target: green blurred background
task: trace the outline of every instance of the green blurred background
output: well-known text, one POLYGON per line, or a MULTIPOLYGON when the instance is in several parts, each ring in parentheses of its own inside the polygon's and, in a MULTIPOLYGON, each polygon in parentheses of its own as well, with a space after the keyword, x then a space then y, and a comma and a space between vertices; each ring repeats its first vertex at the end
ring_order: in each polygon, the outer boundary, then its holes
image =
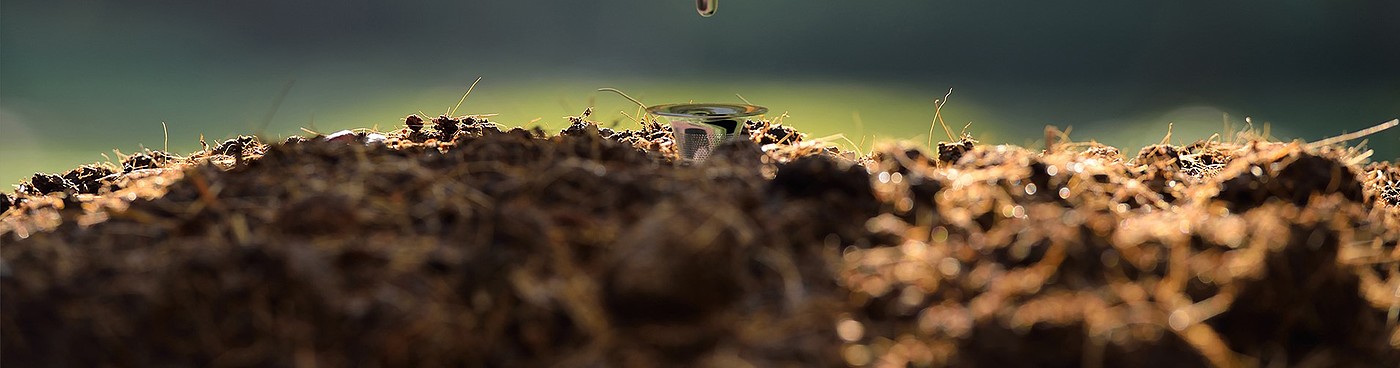
MULTIPOLYGON (((1158 141, 1174 122, 1174 142, 1188 142, 1222 130, 1225 113, 1237 128, 1248 115, 1257 126, 1269 123, 1276 138, 1313 140, 1364 128, 1400 115, 1400 0, 1083 1, 851 0, 724 0, 714 18, 699 18, 692 2, 677 0, 555 1, 526 0, 388 1, 241 0, 227 1, 4 0, 0 5, 0 182, 15 183, 36 171, 60 172, 81 163, 107 160, 100 153, 165 147, 162 121, 169 127, 169 150, 184 153, 197 149, 200 135, 212 141, 256 131, 274 109, 264 134, 274 137, 301 134, 300 127, 324 132, 353 127, 394 127, 408 113, 440 114, 450 108, 478 75, 484 78, 458 113, 497 113, 495 120, 511 125, 564 126, 564 119, 595 103, 601 120, 626 126, 635 106, 597 87, 617 87, 650 104, 689 101, 735 102, 736 94, 789 116, 785 122, 817 136, 841 133, 866 148, 876 140, 896 138, 926 142, 935 99, 955 89, 944 115, 956 131, 971 121, 970 131, 984 141, 1037 146, 1044 125, 1073 126, 1073 137, 1135 148, 1158 141)), ((1400 154, 1400 129, 1369 137, 1378 159, 1393 159, 1400 154)))

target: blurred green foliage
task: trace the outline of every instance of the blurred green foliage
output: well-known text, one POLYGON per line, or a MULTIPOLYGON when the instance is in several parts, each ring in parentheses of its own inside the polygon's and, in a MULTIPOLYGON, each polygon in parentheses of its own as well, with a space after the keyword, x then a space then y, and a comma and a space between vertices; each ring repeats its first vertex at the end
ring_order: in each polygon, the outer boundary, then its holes
MULTIPOLYGON (((733 102, 742 97, 790 116, 784 121, 816 136, 843 134, 862 148, 879 139, 911 139, 926 143, 935 100, 955 88, 944 114, 955 131, 971 121, 970 131, 984 141, 1035 146, 1044 125, 1074 126, 1073 137, 1134 148, 1160 140, 1171 122, 1178 143, 1203 138, 1223 129, 1225 113, 1237 128, 1248 115, 1258 125, 1269 123, 1276 138, 1312 140, 1363 128, 1400 115, 1400 23, 1388 18, 1400 13, 1400 2, 1381 0, 1334 2, 1241 0, 1226 2, 1198 0, 1141 4, 1102 0, 1066 4, 1025 0, 990 2, 939 0, 833 1, 727 1, 715 17, 700 18, 690 2, 645 0, 578 2, 538 1, 301 1, 257 0, 221 2, 78 0, 7 0, 0 3, 0 182, 13 183, 36 171, 55 172, 121 152, 164 146, 163 121, 169 126, 169 149, 180 153, 197 149, 200 135, 212 141, 259 130, 285 84, 295 81, 263 132, 268 137, 369 126, 392 128, 408 113, 438 114, 446 111, 477 76, 485 77, 458 113, 495 113, 502 124, 562 127, 564 119, 595 103, 601 121, 626 125, 636 106, 595 88, 617 87, 651 104, 687 101, 733 102)), ((1369 138, 1379 160, 1400 156, 1400 132, 1390 131, 1369 138)))

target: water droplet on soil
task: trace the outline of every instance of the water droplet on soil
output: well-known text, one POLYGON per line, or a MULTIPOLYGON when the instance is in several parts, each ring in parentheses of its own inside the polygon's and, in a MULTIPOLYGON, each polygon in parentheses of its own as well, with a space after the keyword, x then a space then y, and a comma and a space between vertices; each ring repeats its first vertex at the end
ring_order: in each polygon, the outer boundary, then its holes
POLYGON ((938 271, 948 278, 955 277, 961 272, 961 264, 957 259, 950 257, 946 257, 941 260, 938 266, 938 271))
POLYGON ((859 322, 850 319, 846 319, 839 322, 837 326, 837 330, 838 334, 842 339, 851 342, 859 341, 863 336, 864 332, 864 326, 859 322))

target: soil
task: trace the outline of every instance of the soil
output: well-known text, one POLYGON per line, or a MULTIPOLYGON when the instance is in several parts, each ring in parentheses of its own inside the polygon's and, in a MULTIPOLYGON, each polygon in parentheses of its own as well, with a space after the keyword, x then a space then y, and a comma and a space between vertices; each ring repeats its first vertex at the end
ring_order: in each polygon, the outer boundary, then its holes
POLYGON ((840 150, 778 123, 749 120, 742 135, 696 165, 679 162, 668 127, 650 121, 631 131, 599 127, 584 116, 559 133, 503 127, 479 116, 407 117, 403 128, 389 132, 355 131, 268 143, 251 136, 234 138, 186 156, 153 150, 60 174, 40 174, 0 198, 0 353, 6 366, 44 366, 958 366, 963 367, 1400 366, 1400 168, 1388 162, 1366 164, 1357 149, 1243 139, 1149 146, 1130 159, 1114 147, 1062 141, 1043 151, 980 143, 969 136, 928 149, 894 142, 864 154, 840 150))

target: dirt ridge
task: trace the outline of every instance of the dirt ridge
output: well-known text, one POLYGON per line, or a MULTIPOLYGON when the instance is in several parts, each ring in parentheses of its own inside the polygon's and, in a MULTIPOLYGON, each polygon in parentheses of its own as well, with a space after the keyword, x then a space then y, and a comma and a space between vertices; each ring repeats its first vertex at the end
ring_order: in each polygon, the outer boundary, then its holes
POLYGON ((702 164, 679 164, 667 126, 647 121, 637 129, 611 129, 577 116, 557 135, 537 129, 506 129, 485 117, 409 117, 392 132, 355 131, 269 143, 241 136, 185 157, 153 150, 126 157, 120 167, 85 166, 61 175, 40 174, 0 200, 0 357, 16 366, 173 365, 228 366, 904 366, 1400 366, 1400 330, 1393 315, 1400 306, 1400 169, 1391 163, 1356 164, 1357 150, 1247 139, 1150 146, 1127 158, 1116 148, 1085 142, 1057 142, 1043 152, 964 139, 939 143, 934 151, 893 142, 864 155, 842 150, 770 121, 749 121, 745 139, 727 143, 702 164))

